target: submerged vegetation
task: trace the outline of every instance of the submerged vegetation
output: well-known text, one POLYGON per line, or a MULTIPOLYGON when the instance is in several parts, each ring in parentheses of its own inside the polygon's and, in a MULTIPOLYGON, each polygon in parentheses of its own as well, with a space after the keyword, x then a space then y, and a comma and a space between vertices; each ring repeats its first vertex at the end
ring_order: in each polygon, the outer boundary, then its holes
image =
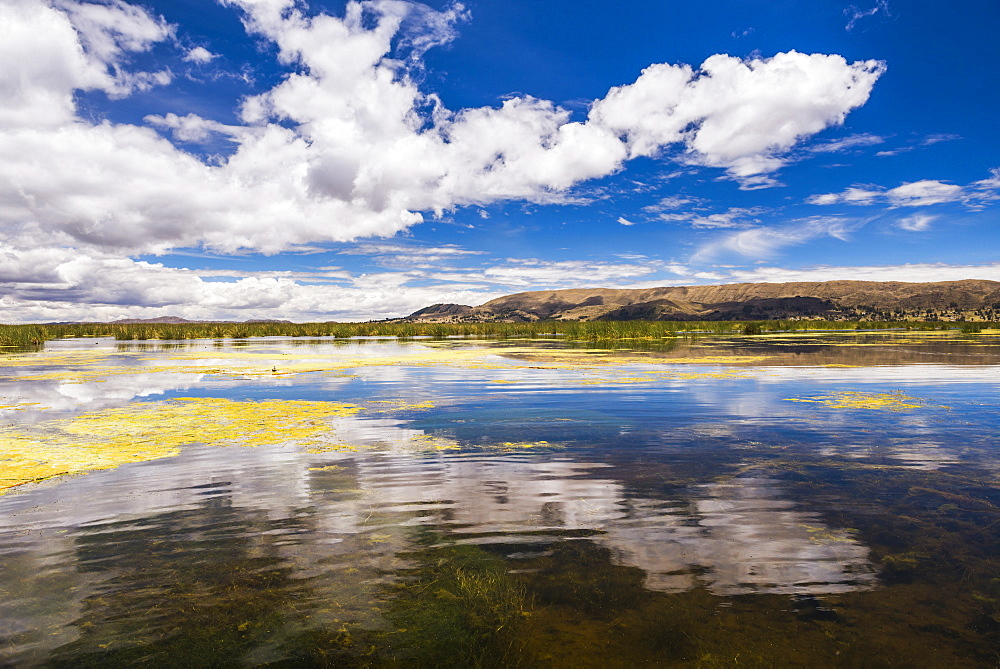
MULTIPOLYGON (((776 333, 783 323, 757 322, 756 337, 734 328, 715 338, 668 328, 694 323, 352 324, 344 336, 420 336, 381 328, 505 328, 511 340, 431 341, 340 340, 100 342, 80 340, 3 356, 0 449, 0 666, 97 667, 130 665, 407 667, 624 666, 993 666, 1000 657, 1000 595, 995 393, 997 334, 942 332, 776 333)), ((165 336, 208 326, 141 324, 165 336)))
POLYGON ((456 323, 428 323, 385 321, 358 323, 291 323, 269 322, 227 323, 95 323, 27 325, 0 325, 0 346, 24 348, 41 345, 46 341, 71 337, 113 337, 119 340, 237 339, 268 336, 349 338, 354 337, 438 338, 455 337, 527 338, 556 336, 568 341, 608 341, 657 339, 696 334, 753 335, 775 332, 875 330, 939 330, 960 328, 967 334, 1000 327, 1000 323, 976 323, 974 328, 957 322, 925 321, 836 321, 814 320, 726 321, 635 321, 555 321, 456 323))

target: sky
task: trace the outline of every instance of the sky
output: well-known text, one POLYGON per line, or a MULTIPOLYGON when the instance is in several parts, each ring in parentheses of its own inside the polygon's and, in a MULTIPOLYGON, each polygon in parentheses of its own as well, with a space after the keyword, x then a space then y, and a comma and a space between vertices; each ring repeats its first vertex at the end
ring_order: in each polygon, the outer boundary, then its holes
POLYGON ((514 292, 586 287, 614 288, 846 279, 912 281, 1000 279, 1000 139, 995 120, 1000 94, 1000 5, 994 0, 966 0, 959 9, 927 0, 642 0, 611 4, 576 0, 356 1, 318 0, 0 0, 0 322, 65 322, 177 316, 195 320, 362 321, 402 316, 434 303, 478 304, 514 292))

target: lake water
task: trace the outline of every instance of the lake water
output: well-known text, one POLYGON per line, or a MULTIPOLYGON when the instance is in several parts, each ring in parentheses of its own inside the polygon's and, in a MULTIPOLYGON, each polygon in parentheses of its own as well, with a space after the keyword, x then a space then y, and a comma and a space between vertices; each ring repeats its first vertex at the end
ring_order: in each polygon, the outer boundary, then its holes
POLYGON ((0 355, 0 666, 722 666, 995 667, 1000 654, 1000 335, 896 332, 681 339, 663 344, 602 349, 550 341, 258 340, 130 343, 91 339, 50 342, 43 351, 0 355))

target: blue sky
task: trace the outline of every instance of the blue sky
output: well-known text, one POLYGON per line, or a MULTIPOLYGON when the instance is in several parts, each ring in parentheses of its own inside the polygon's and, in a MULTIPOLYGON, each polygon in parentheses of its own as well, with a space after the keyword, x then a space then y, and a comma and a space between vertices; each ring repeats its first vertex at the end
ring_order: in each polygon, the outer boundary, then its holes
POLYGON ((564 1, 302 2, 291 0, 160 0, 154 1, 0 0, 0 305, 5 323, 175 315, 196 319, 363 320, 399 316, 436 302, 475 304, 512 292, 590 286, 617 287, 843 279, 929 281, 977 278, 1000 280, 996 219, 1000 193, 1000 136, 996 130, 999 5, 987 0, 964 2, 960 11, 922 0, 825 0, 586 3, 564 1))

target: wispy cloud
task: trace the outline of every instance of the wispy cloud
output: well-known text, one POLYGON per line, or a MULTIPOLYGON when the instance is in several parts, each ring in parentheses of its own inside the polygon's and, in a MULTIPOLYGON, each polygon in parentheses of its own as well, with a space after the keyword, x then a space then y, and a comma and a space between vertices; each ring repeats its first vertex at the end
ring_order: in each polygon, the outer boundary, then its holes
POLYGON ((744 228, 760 222, 756 217, 769 211, 765 208, 759 207, 752 208, 734 207, 725 212, 712 214, 705 214, 688 212, 684 213, 663 213, 659 215, 660 220, 671 222, 685 222, 696 228, 744 228))
POLYGON ((814 153, 829 153, 840 152, 855 148, 878 145, 886 141, 883 137, 876 135, 867 133, 850 135, 850 136, 821 143, 808 147, 808 150, 814 153))
POLYGON ((764 259, 772 256, 785 247, 799 245, 818 238, 831 237, 846 241, 850 232, 863 223, 857 221, 833 217, 817 217, 782 226, 768 227, 757 227, 728 234, 701 247, 692 257, 692 262, 704 262, 717 260, 721 256, 736 254, 740 256, 756 259, 764 259))
POLYGON ((930 146, 938 143, 958 140, 963 138, 961 136, 953 133, 934 133, 926 136, 920 139, 892 149, 879 151, 874 155, 881 157, 893 156, 912 151, 922 147, 930 146))
POLYGON ((892 17, 890 12, 887 0, 876 0, 875 6, 868 9, 861 9, 854 5, 850 5, 847 9, 844 10, 844 15, 849 19, 844 29, 850 32, 856 28, 858 23, 863 20, 877 15, 882 14, 886 17, 892 17))
POLYGON ((373 242, 357 244, 337 252, 341 255, 366 256, 371 257, 378 265, 394 267, 432 268, 463 258, 484 254, 485 252, 471 250, 454 245, 424 246, 416 244, 382 243, 373 242))
POLYGON ((695 208, 704 207, 706 201, 701 198, 677 195, 662 198, 655 204, 644 207, 643 210, 649 213, 659 213, 667 211, 676 210, 686 206, 692 206, 695 208))
POLYGON ((796 269, 776 267, 762 267, 751 270, 730 270, 726 276, 726 281, 751 282, 801 282, 842 280, 925 282, 948 281, 970 279, 978 279, 1000 281, 1000 263, 977 265, 964 265, 941 263, 914 263, 910 264, 877 266, 819 266, 796 269))
POLYGON ((929 230, 930 224, 938 217, 924 214, 918 214, 901 219, 897 223, 898 227, 904 230, 913 232, 929 230))
POLYGON ((819 205, 835 205, 840 204, 861 205, 886 204, 892 207, 907 207, 928 206, 959 201, 972 209, 982 208, 986 203, 996 200, 1000 189, 1000 170, 994 169, 990 178, 974 182, 964 187, 936 180, 928 179, 906 183, 890 189, 872 185, 855 185, 841 192, 812 195, 805 200, 810 204, 819 205))

